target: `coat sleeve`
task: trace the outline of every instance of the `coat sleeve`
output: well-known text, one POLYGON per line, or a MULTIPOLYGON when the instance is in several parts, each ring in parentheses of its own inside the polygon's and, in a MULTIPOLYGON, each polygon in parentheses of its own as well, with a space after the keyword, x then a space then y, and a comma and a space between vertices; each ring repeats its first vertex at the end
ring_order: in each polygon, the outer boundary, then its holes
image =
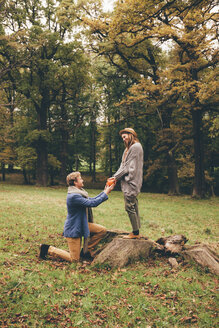
POLYGON ((126 161, 121 163, 120 167, 116 173, 113 176, 118 180, 122 179, 125 176, 131 173, 132 170, 134 172, 136 165, 135 165, 137 157, 136 158, 136 154, 137 156, 136 149, 133 147, 130 148, 130 154, 129 152, 128 157, 126 161))
POLYGON ((82 207, 96 207, 103 202, 108 199, 108 196, 103 192, 101 192, 98 196, 91 198, 85 198, 81 195, 79 194, 75 194, 73 198, 72 196, 71 202, 71 206, 82 207))
POLYGON ((128 161, 124 163, 121 163, 120 167, 119 168, 115 174, 112 176, 114 177, 118 180, 122 179, 122 177, 128 174, 128 167, 129 161, 128 161))

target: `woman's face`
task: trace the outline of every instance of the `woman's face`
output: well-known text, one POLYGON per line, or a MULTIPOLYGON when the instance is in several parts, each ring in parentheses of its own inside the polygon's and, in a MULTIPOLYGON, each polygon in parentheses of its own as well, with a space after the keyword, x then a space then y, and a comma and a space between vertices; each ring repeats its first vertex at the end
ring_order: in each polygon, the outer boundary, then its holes
POLYGON ((128 146, 129 138, 129 134, 127 133, 123 133, 121 137, 122 137, 123 141, 124 142, 126 146, 128 146))

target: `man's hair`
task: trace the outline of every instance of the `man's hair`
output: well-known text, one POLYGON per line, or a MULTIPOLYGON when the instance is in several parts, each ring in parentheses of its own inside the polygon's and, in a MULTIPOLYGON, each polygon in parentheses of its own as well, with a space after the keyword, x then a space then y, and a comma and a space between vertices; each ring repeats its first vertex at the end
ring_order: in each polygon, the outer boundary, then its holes
POLYGON ((73 172, 69 174, 66 178, 66 182, 68 186, 74 186, 74 182, 78 180, 76 179, 82 174, 79 172, 73 172))

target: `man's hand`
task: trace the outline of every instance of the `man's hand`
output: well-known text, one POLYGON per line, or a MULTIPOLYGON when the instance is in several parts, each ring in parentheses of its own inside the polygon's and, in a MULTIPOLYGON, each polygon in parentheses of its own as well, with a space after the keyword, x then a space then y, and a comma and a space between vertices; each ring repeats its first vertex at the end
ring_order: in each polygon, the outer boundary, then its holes
POLYGON ((111 186, 112 184, 116 185, 116 181, 117 182, 115 177, 111 177, 107 179, 107 181, 106 185, 111 186))
POLYGON ((115 183, 110 186, 106 184, 105 189, 104 187, 104 192, 108 195, 114 188, 115 187, 115 183))

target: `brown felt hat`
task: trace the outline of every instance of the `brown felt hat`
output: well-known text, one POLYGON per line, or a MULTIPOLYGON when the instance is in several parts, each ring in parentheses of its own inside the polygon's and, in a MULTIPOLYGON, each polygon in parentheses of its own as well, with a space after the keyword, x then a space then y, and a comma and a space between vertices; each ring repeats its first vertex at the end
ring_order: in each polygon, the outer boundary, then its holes
POLYGON ((122 130, 118 133, 121 135, 125 133, 130 133, 135 137, 137 138, 137 133, 133 130, 135 129, 130 128, 126 128, 122 130))

